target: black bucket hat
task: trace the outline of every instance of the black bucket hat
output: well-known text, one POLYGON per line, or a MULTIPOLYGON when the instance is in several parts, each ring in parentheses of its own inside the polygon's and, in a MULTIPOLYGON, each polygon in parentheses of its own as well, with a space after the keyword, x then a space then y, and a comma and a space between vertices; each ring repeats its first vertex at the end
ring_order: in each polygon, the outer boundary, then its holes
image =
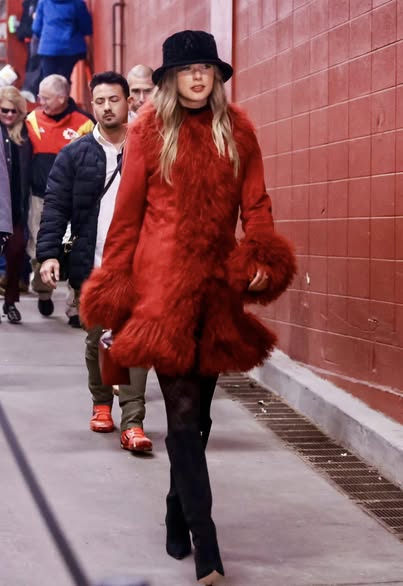
POLYGON ((175 67, 197 63, 204 63, 216 65, 220 69, 224 82, 228 80, 233 75, 233 70, 232 66, 219 59, 215 40, 214 36, 204 31, 198 31, 186 30, 174 34, 166 39, 163 45, 163 65, 154 71, 152 78, 154 84, 158 84, 167 70, 175 67))

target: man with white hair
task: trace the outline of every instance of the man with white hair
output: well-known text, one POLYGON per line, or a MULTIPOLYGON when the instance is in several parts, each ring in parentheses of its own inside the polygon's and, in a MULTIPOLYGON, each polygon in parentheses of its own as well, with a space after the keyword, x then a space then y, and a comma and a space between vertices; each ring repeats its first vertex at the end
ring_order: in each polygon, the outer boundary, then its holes
POLYGON ((80 110, 70 95, 70 85, 66 78, 57 74, 52 74, 43 79, 39 86, 39 96, 40 107, 29 114, 27 118, 27 127, 33 150, 32 173, 31 187, 32 193, 28 220, 29 236, 27 250, 32 260, 34 275, 32 286, 33 290, 38 293, 38 310, 44 316, 50 316, 55 309, 51 297, 53 290, 42 282, 39 272, 40 266, 36 259, 36 241, 43 209, 44 197, 48 176, 56 156, 63 147, 73 140, 92 131, 94 124, 90 115, 80 110))
POLYGON ((154 88, 154 84, 152 78, 153 71, 150 67, 140 64, 138 64, 129 71, 127 78, 130 90, 130 96, 128 101, 130 110, 129 115, 129 120, 135 119, 137 111, 147 100, 154 88))

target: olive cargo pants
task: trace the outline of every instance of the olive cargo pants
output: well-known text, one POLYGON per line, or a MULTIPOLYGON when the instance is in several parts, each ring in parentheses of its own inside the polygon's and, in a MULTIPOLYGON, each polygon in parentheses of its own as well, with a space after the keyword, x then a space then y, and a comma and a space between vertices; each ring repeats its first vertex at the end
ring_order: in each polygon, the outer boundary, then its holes
MULTIPOLYGON (((145 415, 145 390, 148 371, 143 368, 138 367, 130 369, 130 385, 119 385, 119 404, 122 410, 121 427, 121 431, 137 426, 142 428, 145 415)), ((114 394, 112 386, 103 384, 98 360, 98 344, 103 330, 101 326, 97 326, 87 331, 85 359, 88 372, 88 386, 92 396, 94 405, 104 404, 108 404, 112 406, 114 394)))

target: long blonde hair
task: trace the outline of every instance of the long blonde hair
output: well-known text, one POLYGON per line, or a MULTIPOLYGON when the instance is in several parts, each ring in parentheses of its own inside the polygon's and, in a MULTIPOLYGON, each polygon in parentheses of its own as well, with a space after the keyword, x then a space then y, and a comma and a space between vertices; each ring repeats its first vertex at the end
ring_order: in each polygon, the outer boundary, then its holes
POLYGON ((19 145, 21 145, 24 141, 22 134, 23 123, 27 113, 27 107, 25 99, 17 88, 13 86, 0 87, 0 102, 3 100, 8 100, 13 104, 17 111, 17 116, 14 124, 10 127, 8 127, 8 134, 12 141, 19 145))
MULTIPOLYGON (((171 171, 177 155, 179 130, 184 118, 184 110, 179 101, 176 77, 176 68, 167 71, 158 90, 153 94, 152 99, 156 109, 156 116, 162 120, 162 127, 161 134, 163 142, 160 154, 160 167, 162 178, 171 185, 171 171)), ((228 106, 221 74, 215 66, 215 72, 213 88, 209 98, 209 103, 213 114, 212 127, 212 135, 214 143, 220 156, 225 156, 227 151, 234 168, 234 176, 238 174, 240 162, 239 156, 232 130, 231 120, 228 111, 228 106)))

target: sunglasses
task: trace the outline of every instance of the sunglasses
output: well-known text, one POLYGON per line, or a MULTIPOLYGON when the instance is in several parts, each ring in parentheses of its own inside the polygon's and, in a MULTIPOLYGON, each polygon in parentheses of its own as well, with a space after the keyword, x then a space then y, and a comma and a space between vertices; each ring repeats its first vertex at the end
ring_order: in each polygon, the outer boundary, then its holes
POLYGON ((17 110, 13 108, 7 108, 1 107, 0 109, 1 113, 6 114, 10 113, 15 114, 17 113, 17 110))

